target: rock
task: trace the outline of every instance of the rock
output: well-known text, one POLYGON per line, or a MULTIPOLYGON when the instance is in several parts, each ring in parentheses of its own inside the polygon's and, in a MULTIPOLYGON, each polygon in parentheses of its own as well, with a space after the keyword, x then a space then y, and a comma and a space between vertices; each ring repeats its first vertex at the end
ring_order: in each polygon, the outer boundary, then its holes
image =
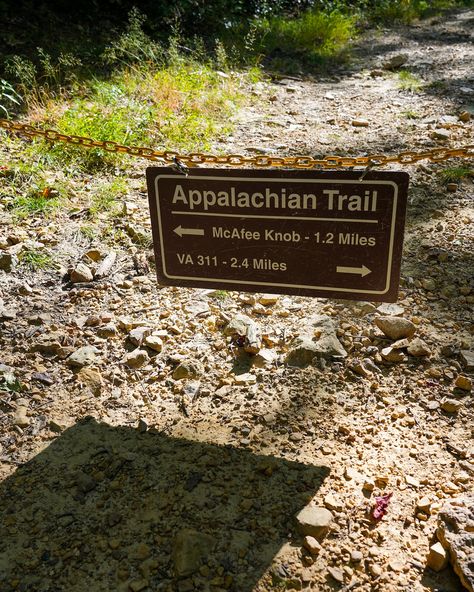
POLYGON ((389 362, 395 363, 405 361, 406 357, 404 353, 399 349, 391 347, 387 347, 382 349, 380 353, 383 359, 389 362))
POLYGON ((424 278, 421 280, 421 284, 424 289, 430 292, 432 292, 436 290, 436 282, 431 278, 424 278))
POLYGON ((174 543, 172 556, 175 576, 182 578, 191 575, 199 569, 202 563, 211 553, 215 546, 216 541, 213 537, 204 533, 189 529, 182 529, 176 536, 174 543))
POLYGON ((459 401, 455 399, 444 399, 441 403, 441 409, 449 413, 457 413, 462 406, 462 403, 459 401))
POLYGON ((324 501, 325 506, 330 510, 332 510, 336 512, 341 512, 343 508, 343 504, 342 504, 341 500, 334 496, 334 495, 330 493, 325 496, 324 501))
POLYGON ((138 580, 132 580, 129 584, 129 588, 131 592, 140 592, 144 590, 149 586, 149 583, 147 579, 142 579, 138 580))
POLYGON ((431 501, 429 497, 425 496, 421 498, 416 502, 416 508, 427 514, 431 514, 431 501))
POLYGON ((97 331, 97 335, 102 338, 109 338, 115 336, 118 332, 116 325, 113 323, 108 323, 106 324, 98 327, 97 331))
POLYGON ((270 349, 261 349, 257 355, 253 358, 253 364, 257 367, 264 368, 262 367, 270 366, 275 363, 278 358, 278 354, 274 350, 270 349))
POLYGON ((132 369, 136 369, 141 367, 147 363, 149 359, 148 353, 142 349, 139 348, 127 353, 123 356, 122 361, 125 365, 132 369))
POLYGON ((384 316, 375 318, 375 323, 380 330, 389 338, 395 340, 411 337, 416 331, 416 327, 414 323, 401 317, 395 316, 384 316))
POLYGON ((369 121, 365 119, 355 119, 350 123, 355 127, 368 127, 369 125, 369 121))
POLYGON ((440 571, 446 567, 448 563, 448 557, 446 551, 439 541, 430 547, 429 553, 427 559, 427 566, 437 572, 440 571))
POLYGON ((446 187, 448 191, 453 193, 457 191, 459 187, 457 183, 447 183, 446 187))
POLYGON ((363 559, 363 554, 362 552, 358 550, 355 550, 351 552, 350 557, 352 562, 355 563, 360 563, 363 559))
POLYGON ((245 374, 236 375, 235 378, 235 384, 238 385, 251 385, 256 384, 256 377, 254 374, 250 373, 243 373, 245 374))
POLYGON ((340 583, 343 583, 344 579, 344 572, 340 569, 336 567, 328 567, 328 572, 331 577, 336 581, 340 583))
POLYGON ((265 306, 273 305, 277 303, 279 299, 279 296, 274 294, 263 294, 258 300, 259 303, 265 306))
POLYGON ((467 391, 471 391, 472 389, 472 382, 471 378, 468 377, 463 375, 459 375, 456 379, 455 384, 455 386, 463 390, 467 391))
POLYGON ((405 310, 399 305, 395 303, 384 303, 379 306, 375 309, 383 315, 388 316, 398 316, 403 314, 405 310))
POLYGON ((94 395, 99 395, 101 391, 102 385, 102 377, 100 372, 96 369, 84 367, 76 374, 76 380, 81 384, 87 388, 89 388, 94 395))
POLYGON ((438 516, 437 536, 442 545, 449 553, 449 560, 465 589, 470 592, 474 592, 474 496, 469 496, 465 496, 450 500, 441 509, 438 516))
POLYGON ((465 122, 463 123, 469 122, 472 116, 470 112, 466 110, 465 110, 461 112, 458 117, 460 121, 465 122))
POLYGON ((365 491, 371 492, 373 491, 375 487, 375 483, 374 480, 367 478, 366 478, 363 483, 362 488, 365 491))
POLYGON ((148 336, 145 339, 145 345, 154 351, 159 352, 161 352, 163 347, 163 340, 158 336, 153 334, 148 336))
POLYGON ((399 572, 403 571, 405 564, 402 560, 398 559, 393 559, 389 561, 388 565, 391 571, 398 573, 399 572))
POLYGON ((152 332, 152 328, 148 327, 136 327, 129 332, 128 338, 132 344, 138 346, 142 345, 143 341, 149 336, 150 336, 152 332))
POLYGON ((49 423, 49 429, 56 433, 61 433, 73 424, 73 421, 68 417, 57 417, 50 420, 49 423))
POLYGON ((31 375, 32 380, 39 382, 47 386, 51 386, 55 381, 52 376, 45 372, 35 372, 31 375))
POLYGON ((473 371, 474 369, 474 351, 466 350, 461 350, 460 355, 461 362, 463 365, 466 371, 473 371))
POLYGON ((70 281, 73 283, 78 283, 89 282, 93 281, 93 275, 91 270, 88 266, 83 263, 79 263, 71 272, 70 277, 70 281))
POLYGON ((325 508, 317 506, 307 506, 301 510, 296 517, 298 528, 301 534, 311 536, 320 541, 328 532, 333 520, 333 514, 325 508))
POLYGON ((383 571, 382 567, 378 564, 370 564, 369 569, 370 574, 375 577, 379 577, 382 575, 383 571))
POLYGON ((7 272, 11 272, 14 267, 15 267, 17 260, 16 256, 14 254, 4 251, 0 251, 0 270, 7 272))
POLYGON ((322 357, 328 359, 333 357, 344 358, 348 356, 346 351, 335 334, 323 335, 318 339, 310 335, 300 335, 292 342, 292 348, 289 352, 286 358, 286 363, 291 366, 304 367, 311 363, 314 358, 322 357))
POLYGON ((354 371, 357 374, 361 376, 366 377, 371 375, 371 372, 365 365, 362 361, 358 359, 353 359, 349 365, 350 369, 354 371))
POLYGON ((225 335, 234 337, 240 337, 244 339, 243 346, 244 350, 248 353, 257 354, 261 347, 261 336, 260 331, 255 322, 246 315, 239 314, 234 317, 225 328, 224 333, 225 335))
POLYGON ((441 141, 445 141, 449 140, 451 136, 451 132, 448 130, 441 128, 437 128, 431 133, 431 137, 434 139, 440 140, 441 141))
POLYGON ((13 421, 14 425, 21 427, 26 427, 30 424, 31 420, 27 415, 27 406, 19 405, 16 410, 14 416, 13 421))
POLYGON ((398 54, 393 56, 392 56, 387 60, 383 63, 383 68, 386 70, 394 70, 402 66, 407 63, 408 59, 408 54, 398 54))
POLYGON ((66 364, 71 367, 76 368, 80 368, 91 365, 95 363, 97 358, 96 354, 100 351, 96 347, 92 346, 84 346, 74 351, 67 359, 66 364))
POLYGON ((109 274, 115 262, 117 255, 114 251, 111 251, 103 260, 96 269, 95 276, 97 279, 101 279, 109 274))
POLYGON ((312 556, 317 556, 320 552, 322 548, 318 541, 312 536, 305 536, 303 543, 303 546, 309 551, 312 556))
POLYGON ((198 360, 192 359, 184 360, 175 368, 172 376, 174 380, 189 379, 196 378, 200 376, 204 373, 204 369, 202 364, 198 360))
POLYGON ((407 348, 407 353, 413 356, 416 357, 430 356, 432 352, 427 344, 423 340, 419 338, 414 338, 410 343, 407 348))

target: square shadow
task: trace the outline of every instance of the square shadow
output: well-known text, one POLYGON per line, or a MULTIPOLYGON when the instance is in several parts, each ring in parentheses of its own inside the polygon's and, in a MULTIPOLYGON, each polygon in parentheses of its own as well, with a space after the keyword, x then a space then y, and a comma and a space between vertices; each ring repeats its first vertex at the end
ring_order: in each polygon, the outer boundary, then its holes
POLYGON ((295 530, 294 516, 315 494, 329 472, 327 468, 301 464, 270 456, 261 456, 246 450, 171 437, 155 431, 142 433, 133 428, 115 427, 86 418, 70 428, 0 485, 0 589, 4 592, 160 591, 251 592, 271 564, 273 559, 295 530))

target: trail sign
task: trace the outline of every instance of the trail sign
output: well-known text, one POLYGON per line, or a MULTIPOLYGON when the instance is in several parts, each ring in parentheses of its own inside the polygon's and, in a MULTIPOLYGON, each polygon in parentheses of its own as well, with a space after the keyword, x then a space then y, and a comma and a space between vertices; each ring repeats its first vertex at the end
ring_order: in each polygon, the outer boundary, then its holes
POLYGON ((311 171, 190 169, 187 176, 170 168, 151 167, 146 170, 158 281, 167 285, 276 293, 393 302, 397 297, 403 238, 408 180, 408 174, 401 172, 368 172, 361 178, 361 173, 352 171, 311 171))

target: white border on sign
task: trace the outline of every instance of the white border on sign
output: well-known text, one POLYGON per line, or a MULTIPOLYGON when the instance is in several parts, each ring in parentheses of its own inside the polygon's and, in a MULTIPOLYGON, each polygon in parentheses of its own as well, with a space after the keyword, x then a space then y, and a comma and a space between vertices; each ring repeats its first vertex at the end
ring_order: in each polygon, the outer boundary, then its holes
MULTIPOLYGON (((164 276, 170 279, 193 280, 207 282, 216 281, 231 284, 263 286, 272 286, 284 288, 295 288, 311 290, 383 295, 389 291, 390 287, 397 204, 398 206, 398 185, 392 181, 370 180, 347 180, 324 178, 325 179, 291 178, 291 182, 299 183, 348 184, 360 183, 374 185, 387 185, 392 186, 394 190, 392 212, 386 282, 385 288, 381 290, 368 290, 327 286, 318 286, 246 280, 236 280, 211 277, 180 276, 167 274, 166 262, 159 197, 158 183, 160 179, 176 179, 178 175, 163 174, 155 177, 155 194, 160 236, 161 257, 164 276)), ((187 175, 187 179, 219 181, 231 181, 240 182, 244 181, 273 182, 283 183, 284 178, 259 177, 227 177, 196 175, 187 175)), ((238 215, 242 220, 251 216, 238 215)), ((200 213, 195 211, 194 216, 200 213)), ((257 216, 262 219, 266 216, 257 216)), ((299 219, 296 215, 293 219, 299 219)))

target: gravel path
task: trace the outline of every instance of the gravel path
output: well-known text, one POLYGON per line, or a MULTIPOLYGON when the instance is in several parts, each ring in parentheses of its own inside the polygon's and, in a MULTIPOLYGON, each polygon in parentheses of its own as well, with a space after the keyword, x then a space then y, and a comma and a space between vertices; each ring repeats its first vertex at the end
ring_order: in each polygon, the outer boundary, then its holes
MULTIPOLYGON (((473 407, 473 176, 448 185, 440 173, 446 167, 467 166, 467 162, 427 163, 404 167, 410 174, 409 206, 400 295, 395 305, 157 287, 143 243, 150 231, 143 173, 137 174, 119 228, 132 242, 130 249, 119 249, 110 274, 101 281, 69 284, 66 266, 58 272, 19 273, 0 257, 0 374, 5 390, 0 391, 0 583, 1 591, 66 591, 267 592, 271 590, 455 592, 464 588, 450 565, 436 573, 427 560, 444 502, 455 497, 461 507, 474 482, 473 407), (336 340, 347 356, 334 356, 316 351, 311 365, 300 363, 297 338, 336 340), (257 332, 259 354, 251 355, 240 346, 239 316, 257 332), (389 501, 382 520, 373 519, 376 496, 389 501)), ((356 46, 352 63, 318 79, 278 78, 254 86, 255 102, 239 114, 234 136, 215 148, 231 152, 322 155, 380 153, 473 143, 474 94, 472 29, 474 12, 468 10, 399 30, 371 32, 356 46), (409 57, 400 69, 383 66, 403 53, 409 57), (416 91, 399 88, 407 78, 399 69, 410 71, 416 91)), ((80 236, 73 216, 60 228, 39 229, 42 221, 27 221, 21 229, 5 218, 0 229, 1 249, 38 237, 69 263, 82 257, 93 272, 108 253, 104 243, 91 246, 80 236)), ((466 559, 464 587, 473 585, 466 559)))

